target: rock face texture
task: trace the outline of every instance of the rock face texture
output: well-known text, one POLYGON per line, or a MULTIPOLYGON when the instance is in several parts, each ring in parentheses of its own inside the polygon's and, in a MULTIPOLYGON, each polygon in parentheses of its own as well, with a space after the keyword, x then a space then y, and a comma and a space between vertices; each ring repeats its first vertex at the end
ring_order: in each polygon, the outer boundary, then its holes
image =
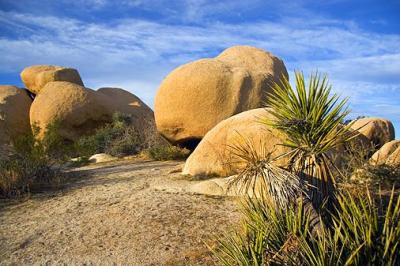
POLYGON ((85 134, 92 133, 97 127, 110 120, 109 113, 103 97, 98 97, 94 91, 73 83, 60 81, 46 83, 46 85, 36 97, 31 107, 30 113, 31 123, 40 127, 41 131, 41 135, 45 133, 45 129, 56 120, 59 124, 59 134, 66 139, 71 140, 75 140, 85 134))
POLYGON ((385 144, 376 152, 374 154, 371 158, 370 161, 371 164, 376 165, 388 164, 389 165, 399 165, 400 167, 400 140, 394 140, 385 144))
MULTIPOLYGON (((233 116, 221 122, 207 133, 194 151, 187 160, 183 170, 183 174, 193 175, 192 176, 200 175, 213 176, 211 175, 224 176, 229 176, 235 174, 239 168, 243 165, 243 161, 235 155, 236 151, 235 146, 245 145, 250 142, 254 147, 258 154, 266 153, 265 151, 272 153, 272 157, 280 155, 288 151, 286 147, 281 146, 283 137, 278 131, 260 123, 260 119, 267 118, 271 119, 272 117, 266 109, 262 108, 250 110, 233 116)), ((286 163, 284 160, 278 160, 276 164, 283 165, 286 163)))
POLYGON ((57 81, 47 83, 35 99, 30 110, 30 116, 32 125, 36 123, 41 129, 41 134, 45 134, 45 129, 52 123, 56 121, 59 123, 59 134, 64 138, 73 141, 84 135, 93 133, 95 129, 111 121, 114 113, 118 111, 124 113, 132 115, 134 121, 138 126, 142 126, 144 121, 154 125, 154 120, 152 110, 135 96, 121 89, 113 88, 106 88, 96 91, 84 87, 73 83, 67 82, 57 81))
POLYGON ((391 121, 381 118, 364 118, 356 120, 352 125, 351 128, 358 131, 365 136, 378 148, 382 147, 386 143, 392 141, 395 137, 395 133, 393 125, 391 121))
POLYGON ((5 144, 9 144, 11 140, 19 136, 31 133, 29 118, 29 111, 32 101, 29 97, 26 91, 18 88, 14 86, 4 85, 0 85, 0 146, 5 144))
POLYGON ((392 153, 391 153, 386 162, 386 164, 396 167, 400 167, 400 147, 399 147, 392 153))
POLYGON ((154 125, 154 115, 152 110, 141 100, 137 97, 131 93, 125 90, 118 88, 101 88, 96 91, 97 94, 102 94, 106 96, 108 103, 109 101, 108 107, 111 113, 119 112, 132 115, 135 119, 143 119, 147 121, 152 120, 154 125))
POLYGON ((267 99, 267 94, 272 91, 271 86, 274 82, 278 82, 283 76, 288 76, 284 62, 267 51, 249 46, 237 46, 226 49, 218 56, 211 59, 203 59, 180 66, 168 75, 161 84, 155 98, 155 118, 158 131, 174 144, 180 144, 190 148, 203 138, 208 131, 221 121, 236 114, 244 111, 261 107, 267 99))
POLYGON ((21 78, 28 90, 35 94, 39 94, 42 89, 48 83, 54 81, 65 81, 77 84, 83 86, 83 83, 79 74, 76 69, 50 65, 36 65, 25 68, 20 74, 21 78))
POLYGON ((157 130, 155 123, 154 114, 153 110, 144 103, 143 101, 133 94, 120 88, 100 88, 95 92, 101 95, 105 95, 107 99, 109 112, 111 114, 118 112, 130 115, 133 119, 133 123, 135 128, 141 136, 144 141, 150 145, 165 144, 169 144, 165 139, 161 137, 157 130))
POLYGON ((96 154, 92 155, 89 159, 89 162, 94 163, 100 163, 107 162, 111 161, 118 160, 118 158, 107 154, 105 153, 98 153, 100 154, 96 154))

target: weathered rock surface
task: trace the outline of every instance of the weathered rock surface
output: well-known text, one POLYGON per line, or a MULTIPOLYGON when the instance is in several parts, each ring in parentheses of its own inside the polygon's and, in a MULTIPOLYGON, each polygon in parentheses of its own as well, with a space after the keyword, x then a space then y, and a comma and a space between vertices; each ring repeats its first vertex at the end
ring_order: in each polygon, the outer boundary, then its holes
POLYGON ((203 59, 180 66, 168 75, 160 86, 155 99, 155 116, 157 127, 160 133, 173 143, 192 148, 207 132, 221 121, 236 114, 244 111, 261 107, 267 99, 267 94, 272 91, 271 86, 273 82, 278 82, 283 75, 287 77, 287 72, 283 62, 270 53, 258 48, 247 46, 236 46, 225 50, 217 57, 210 59, 203 59))
POLYGON ((119 112, 132 115, 134 124, 138 129, 142 129, 146 123, 155 128, 152 110, 138 98, 132 94, 121 89, 113 88, 104 88, 99 91, 95 91, 73 83, 57 81, 48 83, 42 90, 40 94, 36 97, 32 105, 30 113, 32 126, 35 122, 41 129, 43 134, 48 125, 58 120, 60 135, 66 139, 71 140, 75 140, 84 135, 93 133, 95 129, 111 121, 114 113, 119 112))
POLYGON ((136 129, 141 132, 145 132, 149 134, 156 134, 157 132, 154 120, 154 114, 150 107, 147 106, 143 101, 133 94, 127 91, 120 88, 100 88, 95 92, 106 96, 105 99, 108 103, 107 104, 110 114, 117 112, 127 114, 132 116, 134 124, 136 129))
POLYGON ((384 145, 377 151, 374 154, 371 158, 370 161, 371 164, 376 165, 388 164, 389 165, 400 165, 400 140, 394 140, 389 142, 384 145))
POLYGON ((34 65, 24 69, 20 74, 21 78, 28 90, 37 95, 47 83, 54 81, 65 81, 73 83, 79 85, 83 86, 83 83, 79 74, 76 69, 50 65, 34 65))
POLYGON ((394 152, 390 154, 386 162, 386 164, 392 166, 396 167, 400 167, 400 147, 398 147, 394 152))
POLYGON ((395 133, 393 125, 391 121, 382 118, 378 118, 368 117, 369 118, 364 118, 356 120, 352 125, 351 128, 358 131, 365 136, 378 148, 382 147, 386 143, 394 139, 395 137, 395 133))
POLYGON ((107 103, 104 95, 98 96, 94 91, 73 83, 60 81, 46 83, 46 85, 36 97, 31 107, 30 113, 31 125, 35 124, 41 128, 41 137, 45 132, 46 128, 51 124, 57 121, 59 128, 59 134, 66 139, 71 140, 77 140, 80 136, 91 133, 99 126, 110 120, 110 116, 107 103))
POLYGON ((92 155, 89 159, 89 162, 94 163, 99 163, 108 162, 116 160, 118 160, 118 158, 107 154, 105 153, 98 153, 100 154, 96 154, 92 155))
MULTIPOLYGON (((235 155, 236 152, 234 146, 246 145, 246 143, 250 142, 258 154, 265 154, 265 152, 271 152, 273 157, 280 155, 288 151, 286 147, 281 146, 283 137, 281 133, 274 129, 270 128, 264 124, 260 123, 260 119, 267 117, 271 119, 273 118, 265 108, 259 108, 258 109, 250 110, 233 116, 221 122, 207 133, 194 151, 187 160, 182 173, 194 176, 210 176, 214 175, 221 176, 229 176, 235 174, 242 165, 243 161, 239 157, 235 155)), ((287 161, 280 159, 275 163, 279 165, 284 165, 287 161)))
POLYGON ((0 85, 0 145, 9 145, 11 140, 17 137, 31 133, 29 118, 29 111, 32 101, 29 97, 25 90, 18 88, 14 86, 4 85, 0 85))

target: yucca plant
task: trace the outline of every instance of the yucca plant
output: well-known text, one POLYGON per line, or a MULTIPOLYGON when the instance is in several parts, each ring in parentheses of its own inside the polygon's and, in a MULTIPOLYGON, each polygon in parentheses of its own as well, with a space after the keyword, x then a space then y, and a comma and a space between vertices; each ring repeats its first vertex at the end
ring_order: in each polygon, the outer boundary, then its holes
POLYGON ((286 139, 283 144, 292 150, 284 156, 289 156, 289 161, 288 170, 300 177, 311 185, 310 196, 315 207, 319 209, 326 203, 325 207, 329 208, 334 199, 335 181, 333 170, 334 164, 330 152, 342 143, 350 139, 348 132, 350 125, 345 126, 341 125, 345 118, 349 113, 347 106, 347 99, 339 99, 339 95, 331 93, 331 86, 329 85, 327 77, 316 74, 311 75, 307 87, 304 76, 301 72, 295 72, 295 88, 292 88, 287 78, 283 77, 280 83, 274 83, 274 92, 270 95, 267 107, 271 107, 270 113, 274 115, 275 119, 262 121, 286 134, 286 139))
POLYGON ((304 241, 300 244, 301 250, 300 256, 304 265, 400 265, 400 197, 395 198, 395 194, 393 189, 388 203, 383 203, 382 195, 374 199, 367 188, 366 195, 362 194, 354 195, 347 191, 340 192, 337 197, 338 201, 336 213, 332 215, 333 221, 330 230, 321 235, 309 239, 312 241, 304 241), (334 257, 334 261, 327 260, 334 257))
POLYGON ((367 195, 361 194, 354 195, 347 191, 338 192, 336 210, 332 215, 332 222, 329 228, 323 226, 317 235, 312 232, 313 219, 312 214, 300 200, 297 205, 290 204, 287 209, 275 208, 268 198, 247 198, 242 207, 244 218, 242 226, 243 230, 217 239, 218 246, 213 250, 214 256, 221 265, 307 265, 311 266, 352 265, 400 265, 400 197, 396 198, 393 189, 388 203, 384 204, 381 198, 374 199, 366 187, 367 195))
POLYGON ((212 250, 217 261, 223 265, 300 265, 299 240, 304 238, 310 235, 310 214, 302 205, 302 200, 297 207, 293 204, 288 205, 285 209, 275 207, 270 197, 259 196, 261 197, 248 197, 243 201, 241 210, 244 217, 242 224, 242 232, 235 232, 232 234, 227 234, 222 238, 217 239, 217 248, 212 250))
POLYGON ((262 140, 258 143, 254 143, 253 139, 247 138, 241 135, 237 132, 238 135, 237 142, 229 146, 234 159, 232 163, 239 167, 240 169, 237 175, 233 176, 229 183, 228 189, 233 189, 242 194, 246 194, 256 196, 268 197, 274 206, 284 209, 292 202, 302 195, 303 191, 301 181, 298 176, 272 164, 273 157, 272 154, 274 152, 267 149, 262 140))

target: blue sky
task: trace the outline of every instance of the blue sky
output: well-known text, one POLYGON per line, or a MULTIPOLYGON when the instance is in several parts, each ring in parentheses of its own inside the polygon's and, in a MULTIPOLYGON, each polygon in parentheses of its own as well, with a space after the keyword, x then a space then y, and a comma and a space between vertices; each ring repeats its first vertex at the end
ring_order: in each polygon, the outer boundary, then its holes
POLYGON ((34 64, 53 64, 74 67, 79 70, 86 86, 95 89, 105 86, 121 87, 136 94, 151 106, 158 86, 164 77, 178 65, 204 57, 212 57, 231 45, 251 45, 266 49, 283 59, 289 72, 300 69, 307 75, 316 70, 328 74, 334 90, 344 96, 349 96, 353 117, 362 115, 385 117, 394 122, 398 139, 400 131, 400 1, 357 0, 353 1, 335 0, 318 1, 305 0, 293 1, 179 0, 175 1, 159 0, 56 0, 30 0, 0 0, 0 84, 11 84, 23 86, 19 78, 20 71, 26 66, 34 64))

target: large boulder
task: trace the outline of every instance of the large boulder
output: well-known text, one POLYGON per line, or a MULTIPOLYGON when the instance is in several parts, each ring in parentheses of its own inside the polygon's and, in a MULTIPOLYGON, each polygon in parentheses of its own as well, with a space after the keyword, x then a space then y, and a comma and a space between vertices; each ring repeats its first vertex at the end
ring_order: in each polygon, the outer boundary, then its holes
POLYGON ((155 98, 155 117, 158 131, 172 143, 192 148, 203 138, 206 133, 221 121, 236 114, 244 111, 261 107, 267 100, 267 94, 272 92, 271 86, 274 82, 278 82, 283 76, 288 77, 284 62, 267 51, 249 46, 236 46, 225 50, 217 57, 210 59, 203 59, 180 66, 168 75, 161 84, 155 98))
POLYGON ((79 74, 76 69, 50 65, 36 65, 25 68, 20 74, 21 78, 28 90, 37 95, 47 83, 54 81, 65 81, 73 83, 79 85, 83 86, 83 83, 79 74))
POLYGON ((378 149, 384 145, 385 143, 389 142, 395 138, 395 134, 394 127, 391 121, 381 118, 367 117, 369 118, 362 118, 357 120, 352 124, 351 128, 358 131, 369 139, 378 149))
POLYGON ((374 165, 393 164, 400 163, 400 140, 394 140, 385 144, 377 151, 373 155, 370 160, 370 163, 374 165))
POLYGON ((14 86, 4 85, 0 85, 0 144, 1 146, 10 144, 11 141, 16 138, 31 133, 30 127, 29 112, 32 101, 24 89, 20 89, 14 86))
POLYGON ((168 144, 168 142, 158 133, 156 128, 153 110, 144 103, 141 99, 129 92, 120 88, 108 88, 101 88, 97 90, 97 93, 106 95, 109 102, 108 106, 110 114, 117 112, 126 114, 130 115, 133 119, 133 124, 140 135, 143 142, 150 146, 157 145, 168 144))
POLYGON ((108 87, 104 88, 99 88, 96 93, 105 95, 109 103, 108 106, 110 112, 113 113, 118 112, 131 115, 135 120, 139 120, 143 123, 137 123, 138 127, 150 126, 155 128, 154 118, 154 114, 150 107, 149 107, 142 101, 138 97, 127 91, 120 88, 113 88, 108 87), (145 123, 149 121, 151 123, 145 123))
POLYGON ((37 95, 31 107, 30 114, 31 124, 38 126, 41 130, 40 136, 43 136, 48 126, 57 121, 59 128, 59 134, 66 139, 71 140, 75 140, 83 135, 92 133, 99 126, 110 120, 110 116, 107 103, 104 99, 104 95, 98 96, 94 91, 73 83, 60 81, 47 83, 43 89, 42 87, 41 93, 37 95))
POLYGON ((41 137, 49 125, 57 121, 59 128, 59 134, 65 139, 74 141, 85 135, 94 133, 95 129, 111 121, 114 113, 119 112, 132 115, 134 125, 140 130, 146 122, 155 128, 152 110, 138 98, 130 93, 121 89, 115 88, 105 88, 95 91, 73 83, 57 81, 48 83, 42 90, 40 94, 36 97, 32 105, 30 115, 32 125, 36 124, 41 128, 41 137))
MULTIPOLYGON (((260 123, 260 120, 265 118, 272 119, 272 115, 264 107, 240 113, 224 120, 207 133, 194 151, 189 157, 186 162, 183 170, 183 174, 195 176, 229 176, 234 174, 243 166, 243 161, 237 155, 237 147, 244 147, 248 144, 252 145, 257 154, 263 154, 270 151, 273 158, 288 151, 288 148, 282 146, 284 136, 278 131, 260 123)), ((279 165, 285 165, 286 161, 282 159, 275 162, 279 165)))
POLYGON ((386 162, 386 164, 395 167, 400 167, 400 148, 399 146, 396 150, 391 153, 386 162))

